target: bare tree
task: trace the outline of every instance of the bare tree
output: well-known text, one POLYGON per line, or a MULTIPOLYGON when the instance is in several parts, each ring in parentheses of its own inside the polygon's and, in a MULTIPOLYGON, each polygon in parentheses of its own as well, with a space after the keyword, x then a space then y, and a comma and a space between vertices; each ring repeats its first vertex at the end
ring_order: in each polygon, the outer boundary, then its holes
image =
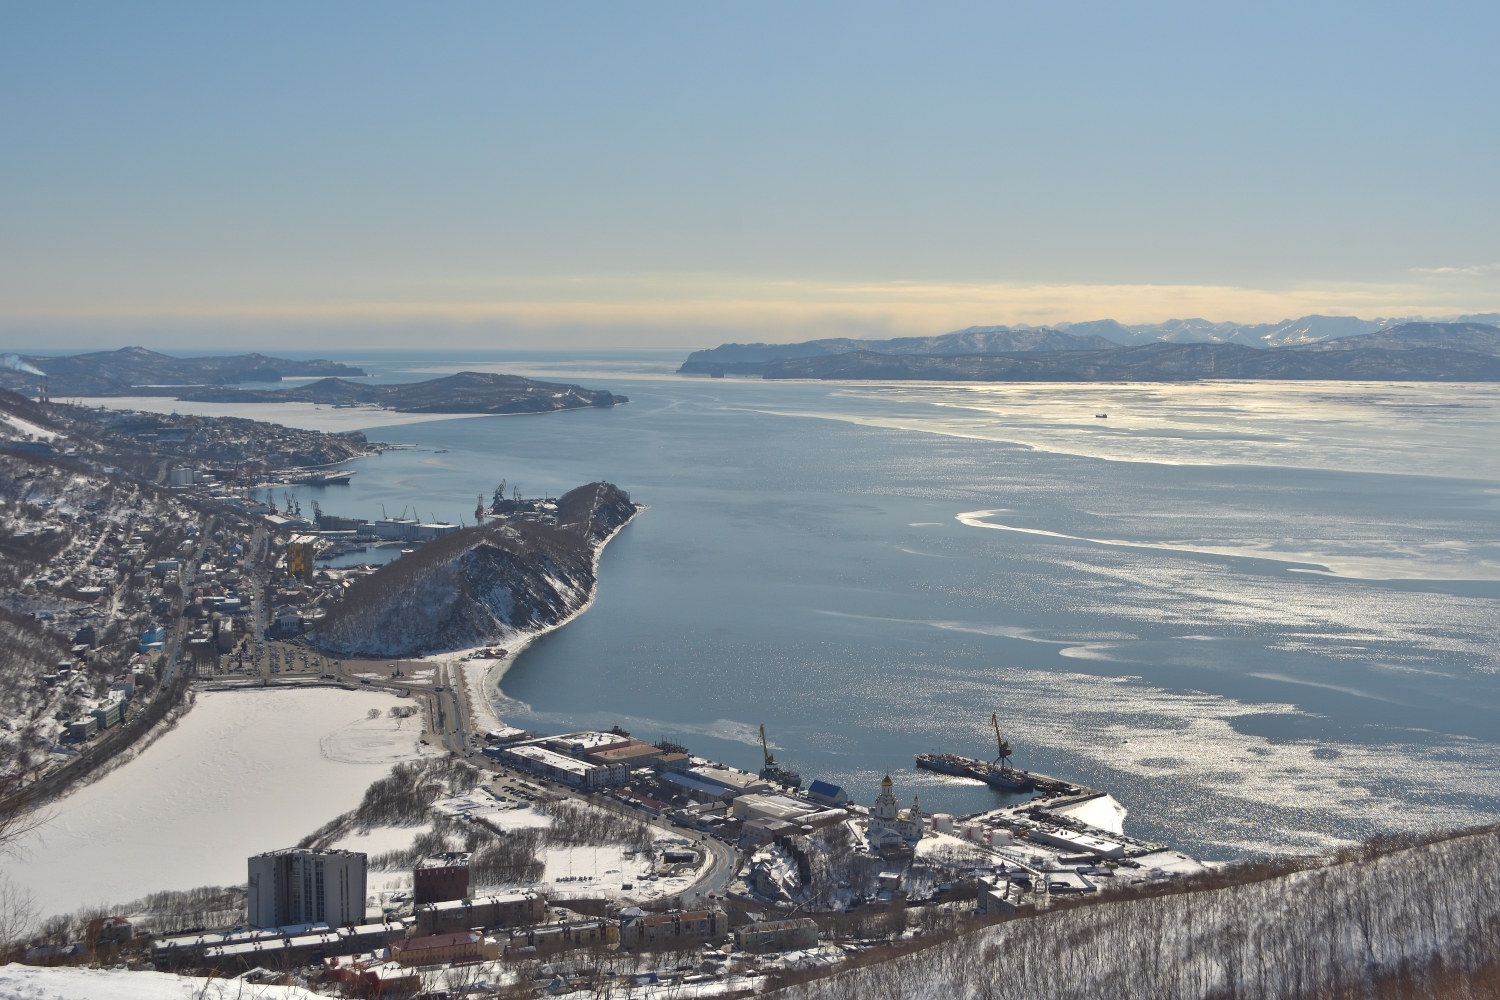
POLYGON ((17 842, 41 823, 44 818, 37 810, 29 808, 23 789, 23 775, 13 773, 0 778, 0 854, 13 854, 17 842))
POLYGON ((17 885, 4 876, 0 876, 0 963, 10 959, 8 953, 12 945, 17 944, 30 935, 36 925, 37 911, 34 896, 24 887, 17 885))

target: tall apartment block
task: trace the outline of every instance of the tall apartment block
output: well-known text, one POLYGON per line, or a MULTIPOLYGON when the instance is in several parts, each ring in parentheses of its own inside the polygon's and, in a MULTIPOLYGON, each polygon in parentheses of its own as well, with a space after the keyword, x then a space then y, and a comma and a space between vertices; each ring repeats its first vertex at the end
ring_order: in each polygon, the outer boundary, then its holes
POLYGON ((342 850, 293 848, 252 856, 248 862, 248 922, 252 927, 265 928, 325 922, 333 927, 364 923, 367 889, 366 874, 367 856, 362 853, 342 850))

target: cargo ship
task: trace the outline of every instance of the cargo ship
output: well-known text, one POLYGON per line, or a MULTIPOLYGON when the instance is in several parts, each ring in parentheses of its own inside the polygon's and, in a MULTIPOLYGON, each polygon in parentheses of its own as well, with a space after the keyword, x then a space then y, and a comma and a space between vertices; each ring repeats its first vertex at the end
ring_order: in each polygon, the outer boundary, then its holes
POLYGON ((997 713, 992 713, 992 725, 996 737, 997 757, 993 762, 949 753, 918 753, 915 758, 917 767, 940 773, 980 780, 999 790, 1021 792, 1035 790, 1038 781, 1029 772, 1012 768, 1007 761, 1011 753, 1010 743, 1000 735, 997 713))
POLYGON ((289 484, 319 487, 331 485, 348 485, 355 472, 354 470, 343 469, 339 470, 311 472, 290 477, 286 480, 289 484))
POLYGON ((940 773, 980 780, 998 789, 1009 791, 1029 791, 1035 789, 1035 781, 1028 772, 982 760, 948 753, 934 753, 917 753, 915 759, 917 767, 940 773))

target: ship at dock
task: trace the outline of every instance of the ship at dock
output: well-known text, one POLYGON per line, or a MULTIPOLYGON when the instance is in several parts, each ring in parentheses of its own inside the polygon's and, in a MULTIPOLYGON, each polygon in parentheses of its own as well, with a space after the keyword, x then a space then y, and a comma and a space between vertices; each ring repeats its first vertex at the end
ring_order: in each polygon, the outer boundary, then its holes
POLYGON ((1011 767, 1008 760, 1011 753, 1010 743, 1000 735, 997 714, 992 713, 992 724, 996 736, 997 757, 991 761, 948 753, 929 752, 915 754, 916 767, 940 773, 979 780, 1002 791, 1019 792, 1034 791, 1038 780, 1028 772, 1011 767))
POLYGON ((355 470, 345 469, 321 471, 307 473, 290 477, 285 481, 289 484, 319 487, 333 485, 348 485, 355 474, 355 470))
POLYGON ((999 766, 989 761, 947 753, 917 753, 915 759, 917 767, 939 773, 980 780, 996 788, 1007 791, 1029 791, 1034 789, 1035 782, 1028 772, 1012 768, 999 766))

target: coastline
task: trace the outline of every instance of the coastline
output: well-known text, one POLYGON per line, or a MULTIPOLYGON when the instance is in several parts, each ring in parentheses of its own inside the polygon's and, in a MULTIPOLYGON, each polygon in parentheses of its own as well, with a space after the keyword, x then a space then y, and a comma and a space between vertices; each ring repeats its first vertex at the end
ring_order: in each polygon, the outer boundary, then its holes
POLYGON ((492 690, 498 692, 499 683, 511 667, 535 641, 565 626, 587 611, 595 602, 600 586, 599 568, 604 550, 616 536, 650 506, 637 504, 634 514, 593 547, 592 565, 594 585, 587 599, 575 610, 557 622, 542 628, 518 633, 506 641, 506 656, 493 659, 470 659, 473 653, 489 647, 483 646, 427 655, 418 659, 447 666, 451 679, 455 668, 460 678, 470 728, 476 731, 501 728, 507 725, 500 716, 500 700, 489 695, 492 690))

